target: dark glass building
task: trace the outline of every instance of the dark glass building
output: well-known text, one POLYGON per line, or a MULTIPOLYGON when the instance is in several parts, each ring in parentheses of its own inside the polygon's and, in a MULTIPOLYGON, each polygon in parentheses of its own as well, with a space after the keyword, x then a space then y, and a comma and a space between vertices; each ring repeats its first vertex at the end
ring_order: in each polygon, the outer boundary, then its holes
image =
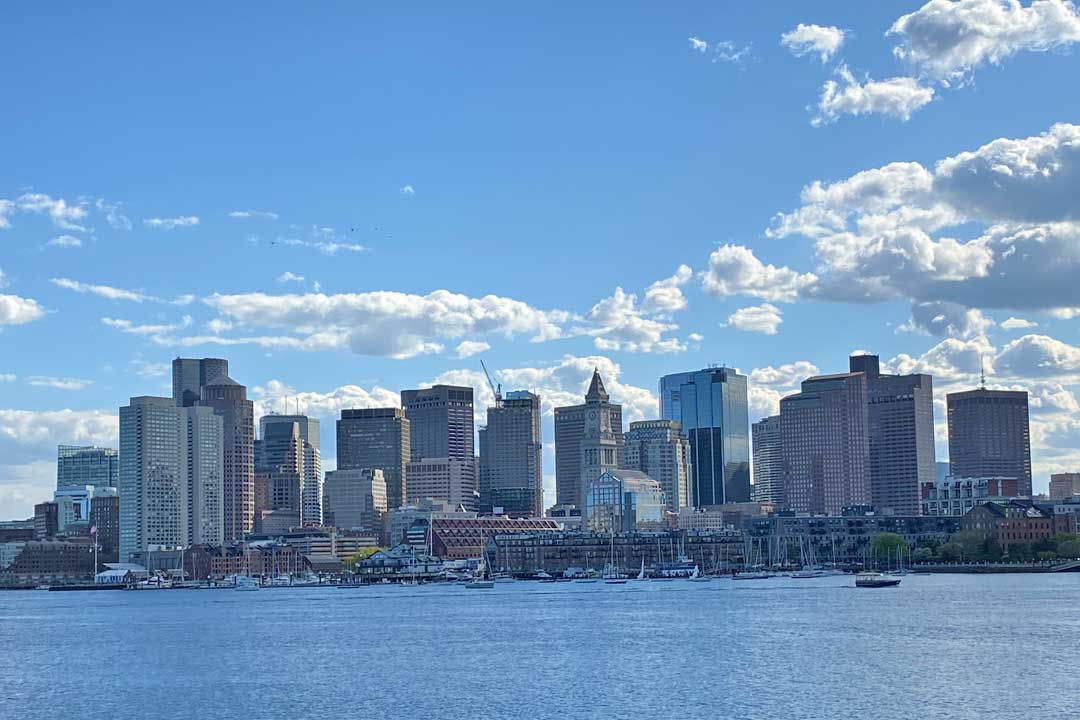
POLYGON ((947 394, 950 467, 953 477, 1012 477, 1018 479, 1018 493, 1030 498, 1032 490, 1028 396, 1026 391, 1003 391, 982 389, 947 394))

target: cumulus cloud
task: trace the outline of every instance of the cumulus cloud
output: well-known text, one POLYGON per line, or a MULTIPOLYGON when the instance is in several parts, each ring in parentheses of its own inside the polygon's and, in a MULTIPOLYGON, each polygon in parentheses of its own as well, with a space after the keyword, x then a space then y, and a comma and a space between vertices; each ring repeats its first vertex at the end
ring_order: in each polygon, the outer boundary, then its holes
POLYGON ((1000 323, 1000 327, 1005 330, 1026 329, 1037 327, 1038 323, 1026 319, 1011 316, 1004 321, 1000 323))
POLYGON ((681 289, 691 278, 693 273, 690 267, 684 264, 678 267, 674 275, 651 284, 647 289, 644 295, 643 309, 648 312, 669 313, 684 310, 687 306, 687 301, 681 289))
POLYGON ((710 254, 708 268, 702 276, 702 286, 708 293, 722 297, 737 295, 749 295, 773 302, 791 302, 817 282, 817 277, 812 273, 800 273, 786 267, 779 267, 761 262, 748 247, 734 245, 722 245, 710 254))
POLYGON ((678 329, 677 325, 648 316, 638 307, 636 295, 628 293, 617 286, 612 296, 603 299, 594 305, 584 317, 590 325, 579 328, 579 332, 593 336, 596 349, 606 350, 649 353, 663 353, 683 351, 686 346, 676 338, 665 337, 665 333, 678 329))
POLYGON ((691 49, 703 53, 707 51, 708 47, 708 42, 692 36, 688 39, 690 44, 691 49))
POLYGON ((845 31, 835 26, 824 26, 800 23, 792 30, 781 35, 780 44, 798 58, 808 54, 816 53, 822 63, 826 62, 839 50, 845 39, 845 31))
POLYGON ((93 384, 93 380, 65 377, 39 376, 32 376, 27 379, 27 383, 33 386, 64 390, 73 390, 77 391, 82 390, 93 384))
POLYGON ((817 113, 811 119, 811 125, 820 126, 834 122, 843 115, 881 115, 903 121, 909 120, 912 114, 932 101, 934 94, 933 88, 921 85, 915 77, 894 77, 879 81, 875 81, 867 77, 864 82, 859 82, 847 66, 842 64, 835 70, 841 81, 828 80, 823 84, 817 107, 817 113))
POLYGON ((301 275, 295 274, 290 271, 285 271, 276 278, 276 282, 281 283, 295 282, 300 283, 304 282, 305 277, 301 275))
POLYGON ((761 333, 768 335, 775 335, 782 320, 782 314, 779 308, 769 303, 764 303, 758 306, 747 307, 738 309, 728 317, 726 325, 742 331, 761 333))
POLYGON ((1080 382, 1080 348, 1048 336, 1039 334, 1029 334, 1012 341, 1005 345, 994 362, 999 371, 1016 377, 1069 379, 1080 382))
POLYGON ((460 359, 467 358, 490 349, 490 344, 482 341, 472 341, 466 340, 458 344, 454 352, 454 356, 460 359))
POLYGON ((779 412, 779 402, 783 396, 797 392, 802 381, 809 377, 817 375, 821 372, 818 367, 809 361, 801 360, 775 366, 766 366, 751 370, 748 374, 748 409, 752 423, 763 417, 774 415, 779 412))
POLYGON ((37 320, 45 316, 46 310, 35 300, 11 294, 0 294, 0 326, 9 325, 20 325, 37 320))
POLYGON ((10 221, 7 217, 15 211, 15 203, 6 199, 0 198, 0 229, 5 229, 10 228, 10 221))
POLYGON ((181 227, 190 227, 199 225, 199 218, 196 216, 179 216, 171 218, 152 218, 144 219, 143 223, 146 227, 169 230, 181 227))
POLYGON ((55 198, 43 193, 25 193, 16 200, 16 206, 21 211, 48 215, 54 225, 59 228, 66 230, 79 231, 86 231, 85 227, 79 224, 88 214, 84 203, 69 204, 63 198, 55 198))
POLYGON ((16 374, 10 373, 0 373, 0 382, 14 382, 17 378, 16 374))
POLYGON ((891 27, 888 34, 900 39, 893 53, 921 72, 947 85, 967 82, 977 68, 989 63, 995 65, 1021 51, 1042 52, 1063 47, 1080 41, 1080 17, 1074 4, 1066 0, 1035 0, 1024 7, 1018 0, 932 0, 916 11, 902 16, 891 27))
POLYGON ((404 195, 415 195, 415 190, 413 186, 408 183, 400 188, 400 193, 404 195))
POLYGON ((913 303, 911 319, 899 328, 903 331, 918 332, 944 337, 970 338, 984 333, 994 325, 994 321, 975 308, 968 308, 953 302, 943 301, 913 303))
POLYGON ((298 407, 300 412, 324 420, 334 420, 342 409, 355 409, 398 406, 400 402, 399 393, 377 385, 369 389, 356 385, 344 385, 324 392, 299 390, 279 380, 272 379, 262 384, 254 386, 251 390, 251 396, 255 404, 256 415, 261 416, 270 412, 289 412, 298 407))

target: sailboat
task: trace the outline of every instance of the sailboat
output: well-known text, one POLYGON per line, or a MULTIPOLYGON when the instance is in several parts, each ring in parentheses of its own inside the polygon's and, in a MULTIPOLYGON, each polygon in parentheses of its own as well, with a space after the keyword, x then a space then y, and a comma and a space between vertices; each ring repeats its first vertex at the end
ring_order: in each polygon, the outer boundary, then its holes
POLYGON ((486 549, 484 543, 483 528, 481 525, 481 555, 476 570, 473 575, 471 580, 465 583, 463 586, 469 589, 493 589, 495 582, 488 577, 486 558, 486 549))
POLYGON ((603 575, 604 582, 607 584, 624 584, 628 581, 625 575, 620 573, 615 563, 614 544, 614 529, 612 529, 610 540, 610 561, 605 567, 603 575))
POLYGON ((643 581, 647 580, 644 563, 644 557, 642 557, 640 570, 638 574, 635 579, 639 581, 643 581))
POLYGON ((698 566, 695 564, 691 575, 687 579, 692 582, 708 582, 712 580, 709 576, 701 574, 698 566))

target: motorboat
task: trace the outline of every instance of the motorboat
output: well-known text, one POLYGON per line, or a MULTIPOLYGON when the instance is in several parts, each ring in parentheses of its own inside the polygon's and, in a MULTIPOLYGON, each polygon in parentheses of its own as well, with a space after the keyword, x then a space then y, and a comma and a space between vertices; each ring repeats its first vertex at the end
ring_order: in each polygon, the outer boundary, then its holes
POLYGON ((855 586, 859 588, 876 588, 898 586, 901 582, 900 578, 876 572, 862 572, 855 575, 855 586))

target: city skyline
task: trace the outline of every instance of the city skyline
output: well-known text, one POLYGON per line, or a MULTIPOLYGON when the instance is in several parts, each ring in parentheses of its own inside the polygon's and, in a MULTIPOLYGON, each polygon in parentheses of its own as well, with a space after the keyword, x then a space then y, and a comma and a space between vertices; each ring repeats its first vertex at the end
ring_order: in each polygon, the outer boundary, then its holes
MULTIPOLYGON (((12 68, 47 43, 34 83, 11 82, 10 104, 33 110, 37 123, 0 117, 5 153, 0 186, 0 517, 26 517, 54 488, 57 444, 119 447, 117 409, 130 397, 171 395, 169 363, 176 356, 228 356, 233 376, 248 387, 256 414, 302 412, 322 421, 323 469, 334 469, 332 422, 343 408, 396 406, 399 390, 441 383, 473 387, 477 425, 493 401, 477 359, 482 356, 503 388, 540 394, 545 503, 556 497, 552 408, 580 403, 595 366, 628 423, 656 418, 658 377, 723 364, 747 375, 750 424, 768 415, 809 376, 844 372, 846 355, 861 349, 881 356, 883 373, 933 375, 936 458, 947 459, 945 396, 977 388, 982 367, 990 389, 1029 391, 1033 490, 1045 493, 1050 475, 1080 468, 1080 359, 1077 149, 1080 100, 1053 81, 1080 71, 1072 26, 1045 24, 1047 35, 938 57, 906 17, 922 6, 781 5, 729 13, 718 7, 622 8, 619 43, 599 42, 613 17, 598 8, 577 8, 573 24, 551 10, 434 10, 426 17, 389 9, 376 30, 360 7, 317 18, 311 8, 293 8, 289 18, 192 13, 162 27, 147 13, 97 8, 95 39, 82 32, 86 9, 72 10, 71 22, 49 22, 44 8, 27 7, 10 17, 11 43, 0 51, 12 68), (168 57, 195 33, 206 49, 179 68, 168 57), (239 57, 229 39, 254 27, 259 38, 239 57), (101 43, 134 48, 142 61, 97 51, 101 43), (271 59, 282 42, 296 49, 288 68, 271 59), (72 65, 105 82, 70 83, 72 65), (444 112, 430 112, 433 96, 458 98, 444 112), (150 90, 157 89, 135 113, 130 99, 150 90), (208 125, 205 107, 230 108, 208 125)), ((1064 5, 1063 23, 1077 22, 1074 6, 1064 5)))

